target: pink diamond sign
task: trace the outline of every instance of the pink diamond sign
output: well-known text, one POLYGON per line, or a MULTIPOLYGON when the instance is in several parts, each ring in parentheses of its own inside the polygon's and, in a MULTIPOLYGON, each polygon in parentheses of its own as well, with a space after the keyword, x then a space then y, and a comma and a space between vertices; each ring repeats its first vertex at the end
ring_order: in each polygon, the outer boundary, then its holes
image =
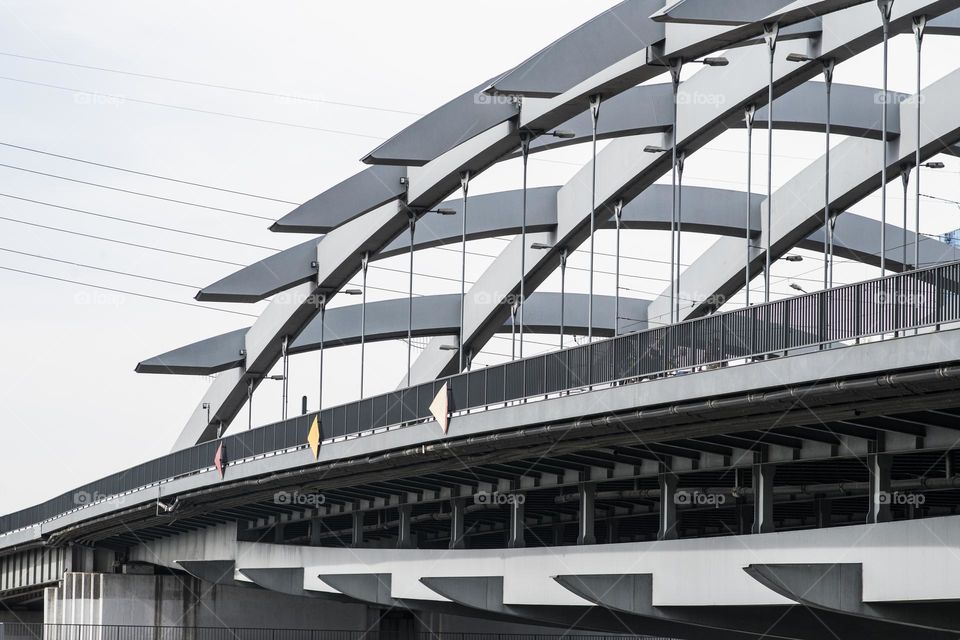
POLYGON ((222 480, 224 476, 226 464, 226 460, 223 443, 220 443, 214 457, 214 465, 222 480))
POLYGON ((449 423, 449 391, 448 384, 444 383, 429 408, 431 413, 441 427, 445 435, 448 433, 449 423))

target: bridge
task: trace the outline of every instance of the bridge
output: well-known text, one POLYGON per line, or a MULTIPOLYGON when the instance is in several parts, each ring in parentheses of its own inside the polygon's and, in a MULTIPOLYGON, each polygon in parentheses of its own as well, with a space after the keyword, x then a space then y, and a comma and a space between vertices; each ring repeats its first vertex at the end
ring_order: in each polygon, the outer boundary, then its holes
POLYGON ((142 374, 216 376, 168 453, 0 518, 0 628, 11 637, 91 638, 180 632, 171 638, 200 638, 222 626, 235 635, 322 629, 327 637, 492 634, 653 636, 671 638, 955 638, 959 632, 960 476, 956 471, 960 418, 960 257, 952 244, 921 232, 920 167, 942 154, 957 155, 959 69, 905 96, 881 88, 832 84, 833 66, 911 31, 920 56, 924 34, 959 35, 960 0, 829 0, 740 2, 625 0, 514 68, 430 113, 364 157, 370 167, 276 220, 274 232, 309 234, 312 238, 199 290, 198 301, 270 302, 252 326, 147 357, 136 366, 142 374), (826 154, 774 191, 683 186, 683 162, 728 128, 824 132, 826 154), (342 402, 289 416, 289 359, 302 354, 406 338, 411 362, 395 391, 342 402), (617 234, 626 229, 671 232, 669 287, 649 300, 615 295, 594 292, 594 240, 600 230, 617 234), (375 261, 409 255, 411 279, 417 250, 453 246, 461 293, 366 302, 366 272, 375 261), (508 159, 528 157, 577 143, 592 143, 593 157, 567 184, 470 196, 472 179, 508 159), (823 287, 788 298, 771 296, 771 265, 801 249, 824 255, 823 287), (591 255, 588 292, 546 291, 543 283, 578 249, 591 255), (471 240, 514 236, 469 289, 463 263, 471 240), (273 376, 284 384, 280 420, 254 426, 250 409, 260 383, 273 376), (915 186, 915 221, 886 213, 886 183, 915 186), (473 360, 496 334, 510 334, 514 351, 505 363, 477 368, 473 360), (835 286, 831 269, 839 257, 880 271, 877 277, 835 286), (717 237, 688 267, 680 265, 680 242, 690 233, 717 237), (530 333, 556 336, 558 346, 533 356, 522 352, 530 333), (880 217, 847 211, 882 187, 880 217), (761 278, 765 300, 738 298, 761 278), (362 302, 327 309, 331 299, 361 294, 362 302), (427 338, 427 347, 412 360, 412 339, 427 338), (705 68, 681 79, 681 67, 696 62, 705 68))

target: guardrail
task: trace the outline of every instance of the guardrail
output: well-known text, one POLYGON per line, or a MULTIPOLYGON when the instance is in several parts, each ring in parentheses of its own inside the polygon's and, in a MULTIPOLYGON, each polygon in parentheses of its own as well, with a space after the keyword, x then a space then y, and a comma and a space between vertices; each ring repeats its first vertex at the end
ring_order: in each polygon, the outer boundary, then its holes
POLYGON ((66 624, 25 623, 0 623, 0 640, 561 640, 565 639, 588 640, 668 640, 664 638, 640 635, 616 635, 572 632, 552 634, 528 634, 437 632, 397 632, 305 629, 267 628, 156 626, 66 624))
MULTIPOLYGON (((452 411, 469 410, 625 381, 657 378, 677 372, 711 367, 876 336, 884 336, 960 320, 960 265, 958 261, 664 326, 460 374, 323 410, 319 415, 324 440, 431 419, 429 407, 444 384, 450 385, 452 411)), ((0 517, 0 533, 18 530, 92 504, 164 481, 211 469, 217 447, 222 443, 229 458, 245 458, 304 446, 315 412, 178 451, 93 482, 28 509, 0 517)))

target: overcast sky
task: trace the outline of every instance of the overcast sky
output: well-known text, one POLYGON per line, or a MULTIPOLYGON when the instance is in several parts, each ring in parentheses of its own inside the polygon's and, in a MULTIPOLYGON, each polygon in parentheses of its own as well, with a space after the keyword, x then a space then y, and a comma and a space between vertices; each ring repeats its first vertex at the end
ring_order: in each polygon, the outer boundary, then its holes
MULTIPOLYGON (((211 379, 134 374, 136 362, 197 340, 250 325, 263 305, 194 305, 195 291, 272 252, 237 242, 281 249, 303 241, 306 236, 270 233, 266 227, 294 205, 179 184, 19 149, 12 145, 292 202, 302 202, 363 168, 358 159, 386 138, 453 97, 512 66, 616 2, 609 0, 488 0, 470 5, 437 0, 398 3, 387 0, 242 2, 0 0, 0 210, 0 435, 0 513, 10 512, 168 451, 211 379), (133 224, 125 220, 212 236, 205 238, 133 224), (28 172, 23 169, 114 187, 107 189, 28 172), (116 191, 140 191, 166 200, 116 191)), ((666 235, 632 231, 624 242, 627 295, 650 299, 665 287, 666 235)), ((688 161, 686 184, 743 189, 745 136, 730 131, 688 161)), ((782 133, 775 139, 775 187, 822 153, 821 134, 782 133)), ((459 256, 433 249, 418 255, 416 293, 458 292, 459 256)), ((357 397, 358 348, 328 351, 326 403, 340 403, 357 397)), ((590 156, 583 146, 544 154, 531 164, 531 186, 563 184, 590 156)), ((402 378, 405 346, 396 342, 368 348, 369 394, 391 389, 402 378)), ((913 91, 913 37, 900 36, 892 44, 891 89, 913 91)), ((880 85, 879 49, 871 50, 838 68, 836 82, 880 85)), ((799 264, 778 264, 775 291, 786 296, 791 281, 813 290, 822 267, 813 254, 799 264)), ((948 74, 960 48, 946 37, 929 37, 925 83, 948 74)), ((519 164, 507 161, 477 178, 471 190, 477 194, 520 187, 519 164)), ((317 355, 293 358, 290 397, 316 396, 317 355)), ((923 232, 938 233, 958 227, 956 205, 925 201, 923 232)), ((407 285, 404 274, 377 268, 370 271, 370 300, 397 296, 407 285)), ((947 158, 947 170, 926 177, 925 193, 958 200, 958 164, 947 158)), ((267 383, 258 391, 254 420, 262 424, 280 417, 279 383, 267 383)), ((493 340, 479 364, 498 362, 510 349, 509 339, 493 340)), ((714 239, 690 236, 683 241, 687 263, 714 239)), ((843 264, 838 281, 876 275, 871 269, 843 264)), ((475 243, 472 251, 494 255, 506 244, 496 239, 475 243)), ((476 278, 492 258, 471 256, 467 279, 476 278)), ((877 217, 876 194, 852 210, 877 217)), ((586 290, 584 272, 570 272, 570 290, 586 290)), ((901 207, 899 182, 889 190, 892 211, 901 207)), ((600 274, 598 292, 613 294, 612 278, 600 274)), ((765 135, 755 141, 756 161, 765 162, 765 135)), ((612 251, 609 234, 603 233, 597 249, 612 251)), ((613 271, 612 260, 601 256, 597 269, 613 271)), ((765 172, 757 172, 754 189, 764 191, 765 172)), ((381 262, 380 267, 405 269, 401 260, 381 262)), ((534 336, 544 350, 557 338, 534 336)), ((585 267, 586 257, 578 254, 571 264, 585 267)))

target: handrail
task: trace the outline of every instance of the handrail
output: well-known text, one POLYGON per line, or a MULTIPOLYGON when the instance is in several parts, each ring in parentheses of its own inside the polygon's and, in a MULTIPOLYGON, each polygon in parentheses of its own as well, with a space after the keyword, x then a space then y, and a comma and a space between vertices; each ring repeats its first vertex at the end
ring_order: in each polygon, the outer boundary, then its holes
MULTIPOLYGON (((900 334, 905 331, 960 321, 960 261, 901 273, 636 332, 447 377, 323 410, 319 415, 323 441, 431 419, 429 406, 445 383, 450 389, 453 412, 483 408, 608 384, 661 377, 681 371, 713 367, 869 337, 900 334)), ((96 502, 210 468, 219 445, 234 459, 264 455, 304 446, 315 412, 184 449, 97 480, 33 507, 0 517, 0 535, 37 524, 96 502)))

